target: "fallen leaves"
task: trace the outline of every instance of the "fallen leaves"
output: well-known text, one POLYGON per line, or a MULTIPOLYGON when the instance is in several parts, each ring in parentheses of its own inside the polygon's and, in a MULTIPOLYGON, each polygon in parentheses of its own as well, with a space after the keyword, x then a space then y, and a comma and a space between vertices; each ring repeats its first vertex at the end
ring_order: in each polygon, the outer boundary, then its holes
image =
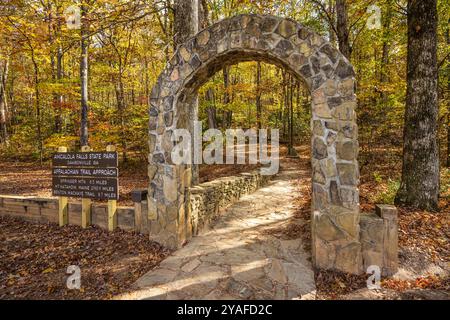
POLYGON ((321 270, 316 270, 315 275, 315 279, 317 291, 317 295, 319 299, 339 299, 343 295, 347 294, 367 286, 367 275, 352 275, 340 272, 335 271, 321 270))
POLYGON ((42 271, 43 274, 48 273, 54 272, 54 269, 50 267, 51 268, 48 268, 42 271))
POLYGON ((427 275, 429 276, 419 277, 414 280, 388 279, 386 279, 381 282, 381 286, 384 288, 390 289, 401 292, 408 290, 415 289, 428 289, 441 290, 445 291, 450 292, 450 277, 442 277, 435 275, 427 275))
POLYGON ((450 262, 450 212, 445 210, 436 213, 403 208, 399 208, 399 243, 400 247, 413 248, 418 254, 422 255, 421 259, 427 259, 435 263, 444 262, 450 262))
POLYGON ((94 226, 84 229, 77 226, 69 225, 62 228, 55 224, 45 224, 27 222, 16 218, 4 216, 0 218, 0 299, 107 299, 117 294, 125 292, 138 278, 158 265, 162 259, 168 255, 169 251, 158 244, 149 240, 147 236, 118 230, 111 233, 94 226), (69 290, 66 286, 67 277, 66 270, 69 265, 78 265, 81 270, 81 290, 69 290))

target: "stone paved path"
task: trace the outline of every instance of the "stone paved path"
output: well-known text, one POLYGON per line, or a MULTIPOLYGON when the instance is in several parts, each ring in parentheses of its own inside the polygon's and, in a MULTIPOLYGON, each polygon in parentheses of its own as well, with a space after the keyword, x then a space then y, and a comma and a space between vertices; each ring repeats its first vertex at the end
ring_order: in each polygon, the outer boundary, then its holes
MULTIPOLYGON (((189 243, 162 262, 159 267, 147 273, 136 282, 134 292, 118 297, 120 299, 300 299, 314 299, 315 295, 314 276, 309 256, 303 249, 302 239, 293 239, 285 240, 277 238, 271 230, 282 230, 290 224, 303 223, 294 218, 294 200, 299 191, 296 182, 304 183, 310 173, 307 169, 302 170, 291 161, 287 164, 282 164, 282 170, 267 187, 262 188, 250 195, 244 197, 226 211, 209 231, 192 239, 189 243)), ((306 157, 303 161, 308 161, 306 157)))

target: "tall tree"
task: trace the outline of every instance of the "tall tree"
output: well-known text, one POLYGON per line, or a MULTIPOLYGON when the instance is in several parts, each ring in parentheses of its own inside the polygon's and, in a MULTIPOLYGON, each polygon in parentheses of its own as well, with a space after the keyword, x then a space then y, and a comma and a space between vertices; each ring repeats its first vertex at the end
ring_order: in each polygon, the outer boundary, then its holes
MULTIPOLYGON (((229 78, 230 66, 224 66, 222 70, 223 75, 224 93, 223 103, 225 108, 230 102, 230 94, 229 90, 230 84, 229 78)), ((222 129, 227 129, 231 124, 232 114, 232 110, 223 109, 222 114, 222 129)))
POLYGON ((0 143, 8 141, 7 120, 6 116, 7 108, 7 96, 6 85, 8 76, 9 68, 9 58, 1 59, 0 57, 0 143))
POLYGON ((208 88, 208 89, 205 94, 205 100, 208 104, 207 109, 207 113, 208 127, 211 129, 216 129, 217 127, 216 113, 215 100, 215 93, 213 89, 214 88, 208 88))
POLYGON ((437 70, 437 0, 408 0, 408 42, 407 65, 407 90, 404 132, 402 177, 401 185, 396 197, 396 203, 431 210, 438 209, 439 183, 439 152, 437 142, 438 103, 437 90, 438 75, 437 70))
MULTIPOLYGON (((450 168, 450 102, 447 107, 448 108, 447 113, 447 153, 446 166, 450 168)), ((450 64, 449 62, 447 69, 447 83, 448 95, 450 98, 450 64)), ((450 17, 448 20, 448 24, 446 32, 446 40, 450 48, 450 17)))
POLYGON ((293 105, 294 89, 294 85, 295 81, 292 75, 288 78, 290 79, 289 84, 289 133, 288 154, 291 156, 295 156, 296 152, 294 146, 294 110, 293 105))
MULTIPOLYGON (((205 19, 207 16, 205 12, 207 9, 205 1, 197 0, 175 0, 174 7, 174 43, 176 48, 191 36, 196 34, 200 29, 206 25, 205 19)), ((199 183, 199 172, 198 165, 192 165, 192 184, 195 185, 199 183)), ((192 111, 191 119, 198 119, 198 97, 195 97, 193 105, 191 107, 191 113, 192 111)))
POLYGON ((89 3, 84 0, 81 3, 81 15, 80 46, 81 50, 80 61, 80 75, 81 97, 81 110, 80 133, 80 142, 81 146, 87 146, 89 142, 88 137, 88 112, 89 108, 88 103, 88 60, 89 38, 89 22, 88 17, 89 3))
POLYGON ((352 49, 350 43, 349 35, 348 20, 348 14, 346 0, 336 0, 336 30, 338 39, 339 49, 346 58, 350 60, 352 49))
POLYGON ((334 31, 335 25, 335 8, 334 1, 332 0, 328 0, 329 22, 328 30, 329 34, 329 41, 334 45, 336 41, 336 35, 334 31))
MULTIPOLYGON (((48 17, 47 15, 48 23, 48 27, 50 50, 50 57, 52 76, 52 80, 57 83, 60 84, 63 77, 63 60, 64 52, 61 44, 62 18, 61 14, 62 8, 62 4, 56 0, 54 9, 50 0, 47 4, 48 17), (56 51, 54 47, 56 41, 56 51), (55 13, 55 20, 54 18, 55 13)), ((55 124, 54 122, 55 132, 60 133, 62 129, 62 112, 63 96, 60 91, 53 94, 53 106, 55 109, 55 124)))
POLYGON ((101 36, 96 38, 107 48, 112 48, 110 65, 114 66, 114 71, 112 79, 111 79, 114 84, 114 88, 117 105, 117 111, 120 130, 119 137, 122 150, 123 161, 127 163, 127 154, 126 123, 125 74, 130 65, 133 53, 135 49, 135 42, 132 36, 135 31, 135 23, 133 22, 123 26, 111 26, 108 31, 102 32, 101 36))
POLYGON ((261 92, 261 63, 259 60, 257 63, 256 82, 256 107, 257 127, 259 131, 261 128, 261 115, 262 111, 261 92))
MULTIPOLYGON (((389 34, 391 31, 392 9, 392 0, 386 0, 386 9, 383 16, 383 27, 382 25, 383 30, 382 51, 380 67, 380 82, 385 84, 388 80, 387 75, 387 66, 389 62, 389 53, 390 47, 389 34)), ((383 100, 387 99, 386 98, 383 90, 383 100)))
POLYGON ((184 42, 188 38, 196 33, 207 25, 207 6, 206 1, 202 0, 175 0, 174 7, 174 42, 176 47, 184 42))

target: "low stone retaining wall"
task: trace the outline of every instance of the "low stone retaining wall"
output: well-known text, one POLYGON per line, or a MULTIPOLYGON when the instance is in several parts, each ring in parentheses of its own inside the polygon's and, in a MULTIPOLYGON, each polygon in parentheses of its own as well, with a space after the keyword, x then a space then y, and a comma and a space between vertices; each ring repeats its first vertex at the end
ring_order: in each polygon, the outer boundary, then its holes
MULTIPOLYGON (((268 182, 270 177, 261 175, 258 170, 253 172, 222 178, 201 184, 190 189, 191 193, 190 203, 191 207, 192 227, 194 235, 207 227, 219 214, 220 210, 224 209, 238 200, 242 196, 253 192, 268 182)), ((58 199, 46 198, 39 198, 28 196, 0 196, 0 215, 8 215, 18 217, 31 221, 58 223, 58 199)), ((148 215, 147 190, 141 190, 132 192, 134 207, 117 207, 117 213, 118 227, 124 230, 137 232, 152 235, 152 221, 148 215)), ((91 223, 105 229, 108 229, 108 213, 106 204, 98 204, 92 203, 91 212, 91 223)), ((81 202, 68 203, 68 224, 81 225, 81 202)))
MULTIPOLYGON (((24 218, 25 220, 43 222, 51 222, 58 223, 58 200, 50 198, 40 198, 21 196, 0 196, 0 215, 7 215, 24 218)), ((134 208, 130 207, 117 207, 118 227, 124 230, 135 230, 135 225, 134 208)), ((92 204, 91 215, 92 223, 101 227, 107 229, 107 205, 99 204, 92 204)), ((81 225, 81 202, 79 203, 68 203, 68 216, 69 224, 81 225)))
POLYGON ((369 266, 374 265, 378 266, 383 276, 390 276, 396 273, 398 269, 398 213, 395 206, 387 205, 376 205, 376 209, 375 213, 362 213, 360 219, 360 237, 362 253, 362 261, 365 272, 369 266))
POLYGON ((242 173, 238 175, 221 178, 208 182, 200 184, 194 187, 190 188, 190 202, 191 212, 192 234, 196 235, 203 230, 208 229, 209 224, 219 216, 221 210, 226 208, 234 203, 243 196, 252 193, 269 182, 270 176, 261 175, 259 170, 255 170, 249 173, 242 173))

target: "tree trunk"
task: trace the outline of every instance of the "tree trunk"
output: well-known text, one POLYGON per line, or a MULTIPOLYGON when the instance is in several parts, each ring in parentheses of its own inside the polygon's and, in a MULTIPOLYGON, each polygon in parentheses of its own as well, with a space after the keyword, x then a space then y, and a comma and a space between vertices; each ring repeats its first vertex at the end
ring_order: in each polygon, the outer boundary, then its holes
POLYGON ((81 38, 80 45, 81 49, 80 64, 80 75, 81 97, 81 110, 80 133, 80 146, 87 146, 89 142, 88 139, 88 112, 89 108, 88 103, 88 53, 89 41, 88 37, 89 31, 89 27, 87 18, 88 8, 87 4, 84 1, 81 7, 81 38))
POLYGON ((188 38, 192 35, 196 33, 198 28, 198 16, 194 14, 194 7, 195 3, 198 3, 197 0, 176 0, 174 4, 174 37, 175 49, 181 44, 188 38))
POLYGON ((119 132, 121 146, 122 148, 123 162, 127 162, 127 148, 125 128, 125 96, 124 89, 122 72, 123 72, 119 66, 119 73, 117 81, 115 88, 116 93, 117 107, 119 117, 120 133, 119 132))
MULTIPOLYGON (((56 112, 55 121, 55 131, 58 133, 62 132, 62 122, 63 124, 62 116, 62 112, 63 96, 60 92, 54 97, 55 101, 56 112)), ((57 53, 56 72, 56 78, 58 82, 59 83, 60 83, 63 77, 63 68, 62 66, 63 52, 61 47, 58 47, 57 53)))
POLYGON ((290 79, 289 88, 290 86, 289 105, 289 145, 288 152, 290 156, 295 156, 294 143, 294 124, 293 126, 294 119, 293 117, 294 113, 293 104, 294 84, 293 78, 292 76, 288 79, 290 79))
MULTIPOLYGON (((447 151, 446 166, 450 168, 450 104, 448 104, 447 107, 448 108, 447 113, 447 151)), ((450 101, 450 62, 448 65, 447 76, 448 98, 450 101)), ((450 47, 450 18, 448 21, 448 25, 446 33, 447 43, 450 47)))
POLYGON ((207 110, 208 122, 208 127, 211 129, 216 129, 217 127, 216 114, 215 100, 215 96, 214 92, 212 88, 209 88, 206 93, 205 98, 208 104, 207 110))
POLYGON ((283 139, 285 143, 287 139, 287 130, 288 114, 287 116, 288 110, 288 86, 287 84, 289 76, 290 75, 285 72, 283 72, 283 112, 281 122, 282 120, 283 130, 283 139))
POLYGON ((401 185, 396 197, 396 203, 428 210, 437 210, 439 193, 439 152, 437 142, 438 103, 437 92, 437 10, 436 0, 419 1, 415 0, 408 0, 408 43, 407 66, 407 92, 404 131, 403 159, 402 178, 401 185))
POLYGON ((338 39, 339 49, 342 54, 349 60, 350 60, 352 48, 351 48, 349 40, 348 17, 347 7, 346 4, 346 0, 336 0, 336 26, 338 39))
POLYGON ((391 1, 387 1, 387 8, 384 13, 383 18, 384 18, 383 25, 383 31, 382 54, 381 60, 380 77, 380 83, 384 83, 388 81, 387 70, 387 66, 389 62, 389 53, 390 47, 389 34, 392 30, 391 31, 392 8, 391 1))
POLYGON ((0 60, 0 143, 6 142, 8 141, 7 120, 7 96, 6 85, 8 76, 9 66, 9 59, 0 60))
POLYGON ((34 72, 34 83, 35 103, 35 107, 37 123, 37 137, 38 147, 40 159, 41 166, 43 162, 43 142, 42 133, 41 114, 40 91, 39 68, 38 64, 36 60, 34 49, 29 41, 29 45, 31 52, 31 58, 33 66, 34 72))
MULTIPOLYGON (((55 121, 55 130, 58 134, 62 132, 62 123, 63 125, 62 112, 63 96, 60 92, 54 97, 55 101, 56 112, 55 121)), ((60 84, 63 77, 63 55, 64 55, 61 44, 58 44, 56 55, 56 81, 60 84)), ((57 34, 60 38, 62 20, 60 12, 60 7, 56 7, 57 21, 57 34)))
MULTIPOLYGON (((175 0, 174 7, 174 44, 176 48, 183 43, 191 36, 195 35, 199 30, 201 25, 206 25, 208 22, 203 20, 208 16, 205 13, 208 8, 203 5, 206 3, 199 0, 175 0)), ((190 109, 191 114, 189 118, 197 120, 198 118, 198 96, 193 99, 194 102, 190 109)), ((196 186, 199 182, 199 169, 197 164, 192 164, 192 184, 196 186)), ((191 134, 193 130, 193 126, 191 124, 191 134)))
POLYGON ((297 118, 300 119, 301 113, 301 109, 300 88, 300 84, 297 80, 296 85, 296 104, 297 118))
MULTIPOLYGON (((230 67, 226 65, 223 69, 223 73, 224 93, 224 97, 223 101, 225 108, 230 103, 230 99, 228 89, 229 91, 229 71, 230 67)), ((222 113, 222 129, 224 130, 228 128, 229 124, 228 122, 229 118, 229 111, 228 111, 224 109, 222 113)))
POLYGON ((256 109, 257 125, 257 129, 260 130, 261 128, 261 115, 262 111, 261 94, 261 62, 258 61, 257 64, 256 84, 256 109))
POLYGON ((176 0, 174 4, 174 38, 175 48, 186 41, 190 36, 194 35, 201 29, 207 26, 208 23, 207 18, 208 17, 207 10, 206 1, 202 0, 176 0))
POLYGON ((329 40, 331 44, 335 45, 336 39, 336 35, 334 29, 336 21, 335 20, 335 12, 334 7, 333 0, 328 0, 328 8, 330 17, 329 24, 330 24, 329 29, 329 40))

